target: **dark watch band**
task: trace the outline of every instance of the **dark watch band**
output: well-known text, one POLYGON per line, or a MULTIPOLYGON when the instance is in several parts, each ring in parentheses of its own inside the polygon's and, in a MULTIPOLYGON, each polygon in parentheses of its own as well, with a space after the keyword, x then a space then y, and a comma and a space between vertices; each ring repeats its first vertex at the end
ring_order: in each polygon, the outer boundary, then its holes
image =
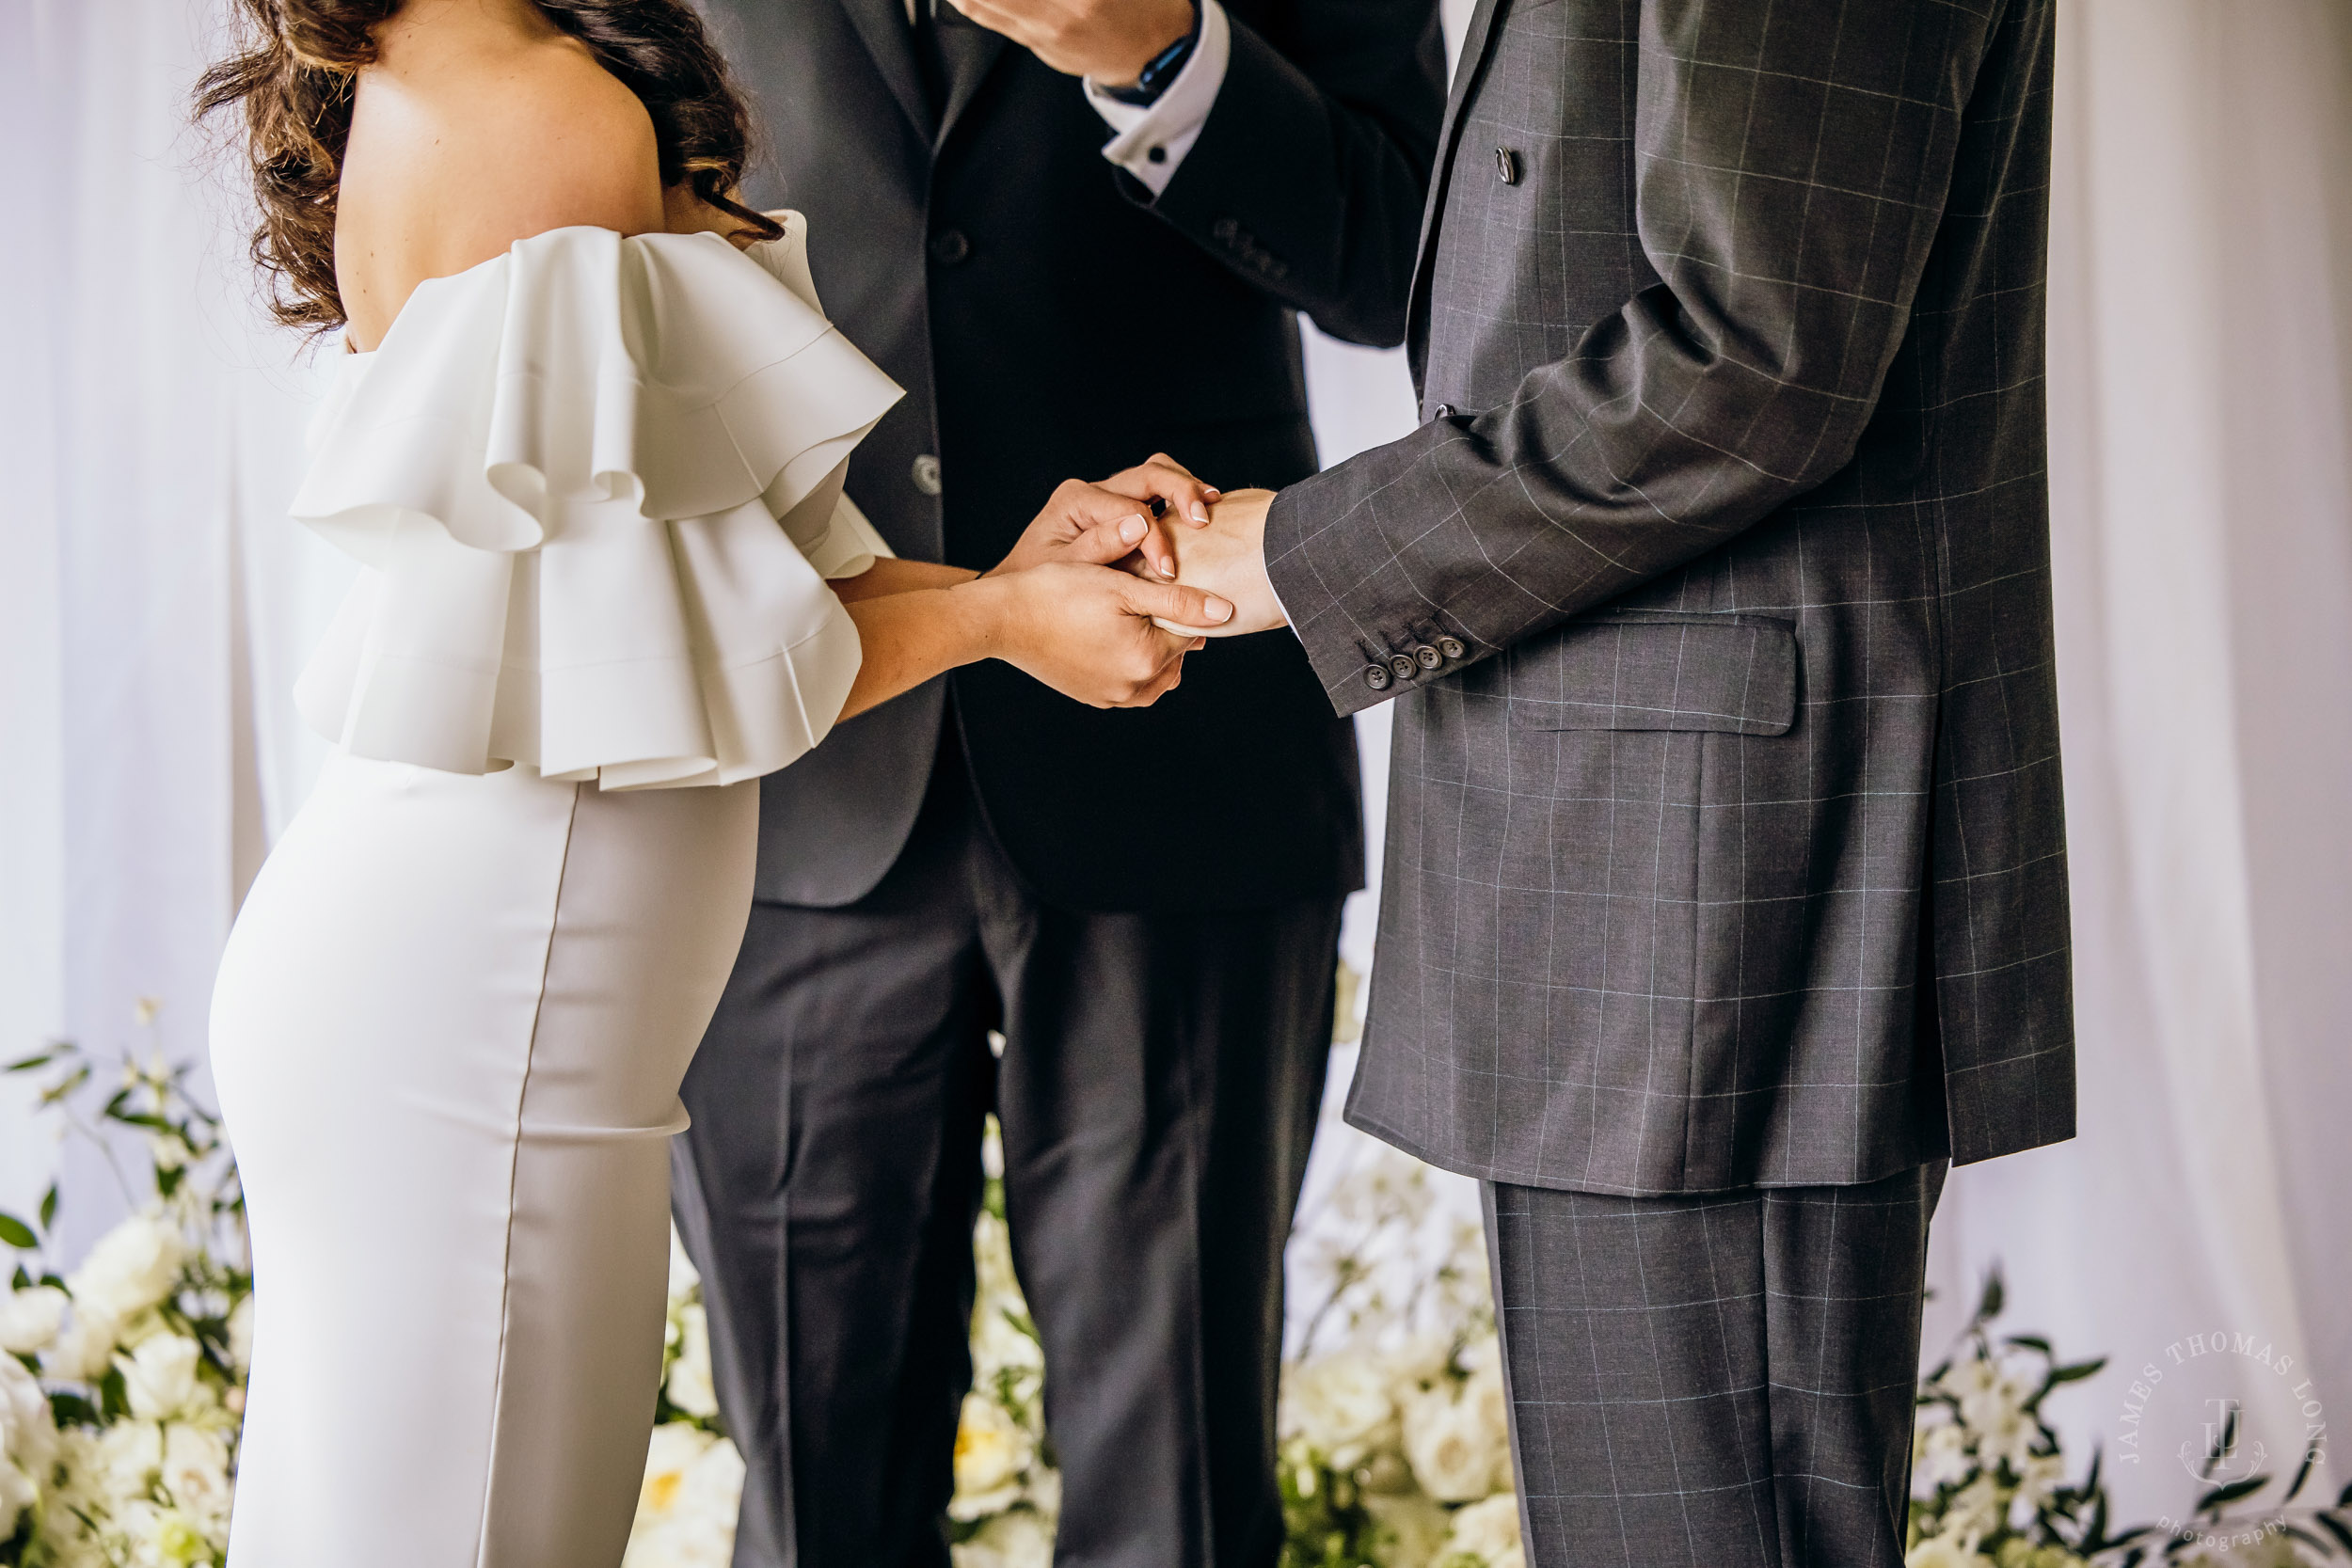
POLYGON ((1140 107, 1155 103, 1181 72, 1197 46, 1202 26, 1203 15, 1200 0, 1195 0, 1193 23, 1187 34, 1167 47, 1143 67, 1134 84, 1126 87, 1102 88, 1105 95, 1118 102, 1140 107))

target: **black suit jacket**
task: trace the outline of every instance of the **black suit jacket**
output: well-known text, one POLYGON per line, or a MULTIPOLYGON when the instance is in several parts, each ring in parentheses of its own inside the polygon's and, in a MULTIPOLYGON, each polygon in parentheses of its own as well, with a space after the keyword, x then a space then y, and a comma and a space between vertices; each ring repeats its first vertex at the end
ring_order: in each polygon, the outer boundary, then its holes
POLYGON ((1481 0, 1464 51, 1422 256, 1414 341, 1428 423, 1283 493, 1267 521, 1267 569, 1338 709, 1397 699, 1379 958, 1351 1117, 1442 1165, 1502 1182, 1634 1194, 1868 1181, 1947 1154, 1963 1163, 2069 1137, 2074 1116, 2067 886, 2049 568, 2042 356, 2054 4, 2040 0, 1481 0))
MULTIPOLYGON (((1408 286, 1444 90, 1434 0, 1231 0, 1232 62, 1211 119, 1158 201, 1100 155, 1109 132, 1073 79, 992 34, 987 69, 960 83, 933 134, 901 0, 707 0, 716 36, 755 102, 766 145, 745 196, 808 215, 812 271, 828 314, 909 393, 852 457, 848 490, 899 555, 984 568, 1001 558, 1061 479, 1104 476, 1166 449, 1214 483, 1282 485, 1315 470, 1295 325, 1300 309, 1338 336, 1382 344, 1403 340, 1408 286)), ((1020 873, 1051 903, 1094 911, 1241 908, 1344 893, 1361 884, 1361 832, 1353 730, 1333 713, 1295 638, 1280 633, 1215 644, 1188 660, 1182 688, 1147 710, 1098 711, 1069 701, 1000 662, 973 666, 838 727, 818 751, 764 782, 759 896, 835 907, 870 892, 903 847, 936 757, 947 687, 986 818, 1020 873)))

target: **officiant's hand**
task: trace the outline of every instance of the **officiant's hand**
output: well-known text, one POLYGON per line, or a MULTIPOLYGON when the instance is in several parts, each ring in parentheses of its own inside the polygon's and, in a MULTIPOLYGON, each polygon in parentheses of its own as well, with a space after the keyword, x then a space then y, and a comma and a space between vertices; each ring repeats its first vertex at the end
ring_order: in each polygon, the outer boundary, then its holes
POLYGON ((1190 32, 1194 24, 1192 0, 951 0, 958 9, 976 23, 1026 47, 1046 65, 1064 73, 1089 77, 1106 87, 1133 85, 1147 63, 1190 32))
POLYGON ((1009 555, 986 575, 993 577, 1057 562, 1106 565, 1136 556, 1164 580, 1176 577, 1176 562, 1164 532, 1151 526, 1154 515, 1205 526, 1221 493, 1161 452, 1144 462, 1095 484, 1071 479, 1057 488, 1009 555))
POLYGON ((1275 493, 1262 488, 1230 492, 1211 508, 1210 521, 1203 527, 1154 529, 1152 542, 1175 556, 1176 570, 1152 569, 1152 575, 1209 592, 1233 606, 1233 614, 1216 626, 1168 618, 1161 623, 1167 631, 1212 636, 1235 636, 1276 628, 1289 624, 1266 573, 1263 556, 1263 535, 1268 508, 1275 493))

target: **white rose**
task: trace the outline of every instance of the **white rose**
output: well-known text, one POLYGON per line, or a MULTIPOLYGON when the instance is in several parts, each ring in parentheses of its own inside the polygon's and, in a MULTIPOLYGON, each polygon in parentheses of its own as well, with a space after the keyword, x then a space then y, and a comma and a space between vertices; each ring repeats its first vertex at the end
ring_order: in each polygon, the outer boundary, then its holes
POLYGON ((716 1414, 718 1408, 712 1376, 707 1313, 703 1306, 695 1303, 680 1308, 681 1341, 679 1354, 669 1372, 665 1388, 672 1403, 690 1414, 706 1418, 716 1414))
POLYGON ((75 1302, 72 1319, 42 1356, 43 1369, 54 1378, 92 1384, 103 1378, 111 1365, 120 1331, 119 1323, 75 1302))
POLYGON ((955 1568, 1052 1568, 1055 1532, 1046 1521, 1032 1512, 1022 1510, 992 1517, 970 1541, 951 1549, 955 1568))
POLYGON ((197 1373, 202 1352, 195 1339, 176 1334, 158 1334, 141 1342, 129 1355, 117 1355, 115 1365, 123 1375, 126 1393, 133 1414, 151 1420, 165 1420, 195 1413, 212 1403, 197 1373))
POLYGON ((982 1386, 993 1386, 998 1371, 1009 1369, 1025 1372, 1042 1370, 1042 1352, 1036 1339, 1020 1330, 994 1303, 983 1303, 983 1309, 976 1311, 971 1339, 975 1382, 982 1386))
POLYGON ((173 1291, 184 1256, 184 1244, 179 1233, 148 1215, 133 1215, 102 1237, 81 1267, 67 1278, 67 1287, 78 1309, 119 1321, 128 1320, 163 1301, 173 1291))
POLYGON ((87 1490, 103 1513, 118 1514, 134 1500, 148 1496, 163 1465, 163 1435, 160 1426, 148 1420, 124 1420, 103 1430, 91 1457, 87 1490))
POLYGON ((1466 1553, 1487 1564, 1495 1563, 1506 1554, 1521 1549, 1518 1498, 1511 1494, 1502 1494, 1464 1506, 1453 1514, 1451 1529, 1438 1557, 1466 1553))
POLYGON ((166 1432, 163 1455, 163 1481, 175 1505, 204 1527, 207 1537, 220 1537, 224 1545, 232 1488, 229 1473, 232 1456, 227 1440, 220 1431, 177 1422, 166 1432))
POLYGON ((1441 1387, 1411 1399, 1402 1414, 1405 1452, 1422 1489, 1441 1502, 1470 1502, 1486 1497, 1493 1490, 1495 1478, 1504 1460, 1489 1423, 1470 1400, 1455 1398, 1453 1391, 1441 1387))
POLYGON ((1990 1560, 1963 1545, 1959 1541, 1948 1537, 1939 1537, 1924 1541, 1912 1547, 1905 1557, 1905 1568, 1993 1568, 1990 1560))
POLYGON ((637 1518, 641 1525, 659 1521, 675 1512, 685 1494, 688 1477, 696 1464, 719 1440, 710 1433, 685 1422, 668 1422, 652 1429, 637 1518))
POLYGON ((228 1350, 231 1363, 240 1375, 249 1372, 252 1361, 255 1318, 255 1297, 249 1293, 233 1307, 227 1323, 228 1350))
POLYGON ((68 1299, 63 1291, 54 1287, 40 1286, 0 1294, 0 1351, 14 1354, 29 1354, 43 1351, 55 1340, 63 1323, 68 1299))
POLYGON ((0 1355, 0 1542, 14 1534, 23 1513, 37 1501, 53 1466, 58 1450, 58 1435, 54 1425, 47 1398, 38 1383, 13 1356, 0 1355))
POLYGON ((1002 1513, 1020 1499, 1023 1479, 1036 1453, 1033 1436, 994 1401, 976 1393, 965 1396, 954 1448, 955 1494, 949 1505, 949 1516, 962 1523, 1002 1513))
POLYGON ((1283 1401, 1283 1431, 1304 1437, 1334 1468, 1347 1470, 1361 1463, 1387 1434, 1386 1429, 1397 1412, 1383 1368, 1371 1356, 1343 1353, 1318 1359, 1296 1371, 1283 1401))
POLYGON ((1942 1421, 1919 1430, 1915 1447, 1915 1467, 1919 1481, 1931 1489, 1962 1481, 1971 1465, 1965 1430, 1955 1422, 1942 1421))
POLYGON ((1390 1533, 1392 1544, 1384 1560, 1394 1563, 1430 1563, 1438 1560, 1439 1548, 1446 1537, 1452 1521, 1446 1510, 1429 1497, 1415 1492, 1393 1496, 1363 1495, 1360 1503, 1373 1519, 1390 1533))

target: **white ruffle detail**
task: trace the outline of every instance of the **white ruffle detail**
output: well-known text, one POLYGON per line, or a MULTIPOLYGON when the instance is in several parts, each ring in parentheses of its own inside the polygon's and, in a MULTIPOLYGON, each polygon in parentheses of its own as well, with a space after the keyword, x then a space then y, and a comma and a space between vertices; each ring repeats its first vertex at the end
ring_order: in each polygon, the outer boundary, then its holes
POLYGON ((590 227, 557 230, 516 244, 504 257, 418 287, 376 353, 351 356, 313 427, 313 454, 292 514, 372 567, 296 688, 305 721, 358 755, 470 774, 516 764, 612 788, 735 783, 788 765, 830 731, 861 662, 856 629, 823 578, 855 575, 890 551, 841 490, 848 455, 901 391, 824 320, 807 280, 804 219, 786 213, 787 238, 742 253, 715 234, 624 236, 590 227))

